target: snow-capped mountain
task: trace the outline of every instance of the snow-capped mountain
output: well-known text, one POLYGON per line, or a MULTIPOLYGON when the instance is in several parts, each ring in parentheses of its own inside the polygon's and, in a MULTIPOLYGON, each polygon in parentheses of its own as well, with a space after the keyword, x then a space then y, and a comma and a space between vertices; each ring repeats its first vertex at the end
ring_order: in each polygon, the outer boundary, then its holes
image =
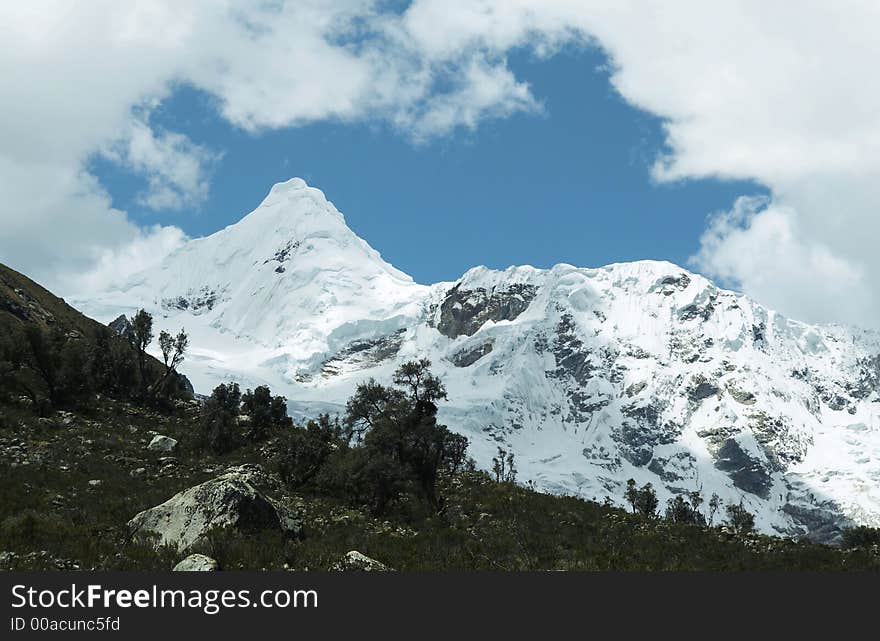
POLYGON ((274 186, 262 204, 238 223, 210 236, 188 242, 156 268, 138 275, 123 287, 75 301, 81 310, 106 322, 142 307, 153 313, 159 329, 187 329, 193 346, 182 369, 201 393, 230 378, 246 386, 265 384, 288 397, 291 410, 301 415, 339 411, 357 383, 371 377, 386 381, 400 361, 426 356, 448 387, 449 401, 441 409, 441 419, 471 440, 470 451, 480 465, 488 466, 499 444, 515 452, 520 481, 532 480, 539 489, 622 503, 626 479, 653 483, 662 504, 676 494, 701 488, 705 497, 716 491, 726 503, 744 502, 763 531, 831 540, 849 523, 880 526, 880 340, 871 332, 798 323, 670 263, 646 261, 586 269, 561 264, 547 270, 516 266, 500 272, 477 266, 455 282, 422 286, 388 264, 346 226, 342 216, 320 191, 296 178, 274 186))

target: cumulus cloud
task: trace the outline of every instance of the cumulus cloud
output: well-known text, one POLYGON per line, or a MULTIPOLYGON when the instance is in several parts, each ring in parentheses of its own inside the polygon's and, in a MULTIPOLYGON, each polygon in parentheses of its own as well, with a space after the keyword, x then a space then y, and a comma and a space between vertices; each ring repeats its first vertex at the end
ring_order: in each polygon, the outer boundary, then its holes
POLYGON ((771 301, 780 309, 798 309, 802 318, 829 318, 829 311, 833 311, 831 318, 856 320, 868 318, 872 310, 872 299, 852 294, 871 288, 865 266, 836 254, 821 240, 802 233, 797 211, 764 198, 741 197, 730 211, 718 213, 711 217, 709 226, 701 238, 700 249, 692 260, 697 267, 726 281, 737 283, 758 300, 771 301))
POLYGON ((199 205, 208 197, 210 169, 220 158, 220 154, 195 144, 182 134, 162 130, 154 131, 144 119, 133 119, 126 127, 121 138, 104 152, 104 156, 144 176, 148 182, 148 189, 137 196, 138 202, 153 210, 167 209, 178 210, 199 205))
POLYGON ((415 0, 407 6, 368 0, 273 2, 234 0, 69 3, 37 0, 26 3, 4 3, 0 11, 0 168, 0 196, 6 204, 0 223, 13 231, 0 237, 0 258, 47 276, 80 270, 106 253, 125 257, 125 245, 157 234, 158 247, 175 231, 140 229, 111 207, 107 195, 84 169, 89 155, 106 150, 148 180, 142 201, 149 207, 187 209, 204 200, 217 151, 195 146, 184 134, 151 128, 147 110, 180 84, 190 84, 214 96, 220 115, 237 127, 253 132, 329 119, 344 122, 380 119, 416 142, 479 126, 485 119, 541 110, 541 99, 506 64, 510 52, 526 49, 547 57, 566 46, 599 46, 608 54, 612 86, 630 103, 663 118, 668 143, 653 169, 658 182, 710 177, 755 179, 771 189, 768 202, 741 201, 729 212, 712 218, 693 261, 699 268, 795 317, 876 324, 880 303, 873 284, 880 276, 880 259, 873 247, 879 224, 875 211, 880 193, 880 82, 872 66, 880 53, 880 4, 855 0, 837 3, 740 0, 718 4, 685 0, 415 0), (32 221, 55 221, 39 230, 32 221))

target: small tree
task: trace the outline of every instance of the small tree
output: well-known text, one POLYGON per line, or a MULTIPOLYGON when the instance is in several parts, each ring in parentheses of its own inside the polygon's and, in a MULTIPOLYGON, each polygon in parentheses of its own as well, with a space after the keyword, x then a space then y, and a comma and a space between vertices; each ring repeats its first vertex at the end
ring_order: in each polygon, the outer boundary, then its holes
POLYGON ((493 470, 496 482, 505 483, 514 483, 516 478, 517 471, 515 465, 515 458, 513 452, 508 452, 499 446, 497 456, 493 458, 493 470))
MULTIPOLYGON (((28 325, 24 331, 26 350, 26 362, 30 368, 44 384, 46 394, 51 405, 57 405, 61 396, 61 383, 60 379, 61 359, 61 353, 63 337, 58 329, 47 334, 37 325, 28 325)), ((37 400, 38 396, 36 391, 32 386, 32 398, 37 400)), ((26 376, 21 380, 27 380, 26 376)))
POLYGON ((693 510, 690 504, 680 495, 676 495, 675 497, 668 500, 665 516, 667 520, 677 523, 693 523, 693 510))
POLYGON ((684 523, 700 525, 705 524, 705 517, 699 512, 698 508, 702 501, 699 491, 688 493, 689 500, 687 500, 681 495, 676 495, 673 499, 669 499, 667 503, 667 507, 665 516, 667 520, 678 523, 684 523))
POLYGON ((634 513, 647 517, 652 518, 656 516, 659 501, 651 483, 648 483, 637 489, 636 483, 634 479, 628 479, 627 486, 624 495, 626 499, 632 507, 634 513))
POLYGON ((240 387, 237 383, 219 384, 206 401, 202 409, 201 432, 202 445, 218 454, 223 454, 233 450, 241 445, 241 436, 237 421, 241 399, 240 387))
POLYGON ((747 511, 741 501, 739 505, 728 505, 726 509, 728 517, 728 522, 736 534, 741 535, 746 535, 750 533, 754 530, 755 524, 754 515, 747 511))
POLYGON ((696 489, 688 493, 688 498, 694 514, 700 516, 694 520, 697 522, 701 521, 705 522, 705 519, 700 511, 700 507, 704 502, 701 489, 696 489))
POLYGON ((131 320, 132 332, 132 340, 137 353, 138 370, 140 375, 142 396, 146 395, 148 380, 146 347, 152 342, 154 336, 153 331, 153 316, 141 308, 131 320))
POLYGON ((723 502, 719 495, 717 493, 713 493, 708 505, 709 505, 709 512, 708 523, 711 528, 714 522, 714 518, 716 514, 722 506, 723 502))
POLYGON ((164 330, 161 331, 158 339, 163 358, 165 369, 163 376, 152 388, 155 393, 164 393, 167 387, 168 382, 176 372, 176 368, 183 362, 185 353, 189 342, 188 336, 182 328, 177 335, 173 336, 164 330))
POLYGON ((273 397, 269 388, 265 386, 259 386, 252 391, 248 389, 242 397, 242 411, 249 416, 250 420, 249 438, 254 441, 260 441, 267 437, 269 430, 273 427, 280 427, 293 425, 287 414, 287 407, 285 397, 277 396, 273 397))
POLYGON ((184 355, 188 345, 188 337, 183 328, 177 335, 172 337, 167 331, 163 330, 160 332, 159 341, 167 376, 175 370, 184 359, 184 355))
POLYGON ((651 483, 647 483, 638 491, 637 508, 638 513, 647 518, 654 518, 657 514, 657 510, 659 506, 659 501, 651 483))
POLYGON ((625 499, 630 503, 633 513, 636 513, 638 501, 638 488, 634 479, 628 479, 626 489, 624 495, 625 499))
POLYGON ((364 482, 372 485, 376 490, 374 505, 378 511, 393 498, 389 493, 395 488, 399 489, 403 479, 419 488, 432 507, 439 507, 437 484, 440 472, 457 470, 464 462, 467 439, 448 430, 446 426, 438 424, 436 418, 438 401, 446 398, 446 392, 440 380, 429 372, 430 361, 424 359, 405 363, 394 372, 394 387, 386 387, 373 380, 360 384, 346 406, 345 426, 347 438, 361 444, 359 469, 364 475, 364 482))
POLYGON ((308 484, 317 476, 333 452, 346 449, 347 445, 342 436, 342 430, 337 419, 332 421, 328 414, 320 415, 317 421, 310 420, 304 428, 296 427, 285 431, 280 442, 278 453, 275 459, 275 466, 284 482, 294 489, 308 484))

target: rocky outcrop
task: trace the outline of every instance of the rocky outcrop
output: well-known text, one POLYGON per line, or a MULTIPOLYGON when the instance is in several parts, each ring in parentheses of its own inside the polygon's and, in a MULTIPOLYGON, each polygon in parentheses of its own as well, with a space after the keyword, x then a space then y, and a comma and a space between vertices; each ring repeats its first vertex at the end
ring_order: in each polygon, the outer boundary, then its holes
POLYGON ((406 330, 402 329, 391 334, 372 340, 359 340, 351 342, 343 349, 323 363, 321 373, 323 377, 336 376, 344 370, 358 370, 370 368, 393 357, 399 352, 406 330))
POLYGON ((158 545, 171 545, 182 551, 187 551, 214 528, 231 528, 241 532, 275 530, 294 536, 301 534, 302 525, 300 517, 278 501, 270 497, 267 493, 277 488, 276 482, 257 465, 248 464, 230 468, 224 474, 179 493, 164 503, 139 513, 128 523, 133 537, 150 540, 158 545))
POLYGON ((468 367, 473 364, 492 351, 493 347, 493 342, 489 341, 473 347, 469 347, 461 350, 453 355, 450 360, 458 367, 468 367))
POLYGON ((147 449, 151 451, 162 452, 170 452, 174 450, 178 442, 176 439, 166 436, 156 434, 147 446, 147 449))
POLYGON ((727 473, 736 487, 765 499, 769 497, 769 492, 773 482, 770 472, 760 460, 748 454, 735 439, 729 439, 719 449, 715 465, 718 469, 727 473))
POLYGON ((128 317, 122 314, 108 324, 108 327, 118 335, 129 340, 132 340, 134 335, 134 329, 128 317))
POLYGON ((493 289, 489 291, 483 288, 463 289, 458 285, 449 290, 440 307, 440 318, 436 328, 443 334, 451 339, 463 335, 470 336, 474 334, 488 321, 514 320, 527 308, 536 295, 537 287, 528 284, 514 283, 503 289, 493 289))
POLYGON ((392 571, 392 568, 355 550, 350 551, 341 559, 331 567, 331 571, 392 571))
POLYGON ((219 566, 216 560, 202 554, 195 553, 186 557, 174 566, 173 571, 195 571, 200 572, 211 571, 215 571, 219 570, 219 566))
POLYGON ((197 289, 191 289, 184 295, 168 298, 163 298, 161 302, 163 308, 172 310, 187 311, 195 315, 212 310, 220 298, 220 293, 207 286, 203 286, 197 289))

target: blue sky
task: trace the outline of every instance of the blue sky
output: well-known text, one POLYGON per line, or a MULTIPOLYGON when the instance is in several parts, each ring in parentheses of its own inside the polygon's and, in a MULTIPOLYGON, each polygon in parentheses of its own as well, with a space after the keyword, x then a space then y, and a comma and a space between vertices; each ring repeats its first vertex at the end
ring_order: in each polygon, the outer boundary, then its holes
POLYGON ((272 184, 298 175, 323 191, 345 215, 349 226, 397 267, 424 283, 455 279, 478 263, 499 269, 517 263, 546 267, 562 261, 585 267, 646 258, 668 260, 685 265, 697 248, 709 214, 730 208, 738 195, 768 193, 757 183, 731 180, 693 179, 659 183, 651 179, 650 168, 664 147, 663 121, 626 103, 609 83, 606 57, 598 49, 571 48, 551 58, 541 59, 519 50, 507 62, 517 77, 527 82, 544 107, 542 113, 524 113, 483 121, 474 131, 461 127, 448 135, 417 144, 387 124, 328 122, 250 133, 221 118, 212 96, 182 85, 151 114, 153 127, 183 133, 195 143, 223 154, 215 165, 207 201, 191 210, 158 213, 136 202, 145 185, 143 177, 99 156, 93 160, 92 170, 112 196, 113 204, 142 224, 178 225, 190 236, 204 236, 238 220, 258 204, 272 184))
POLYGON ((112 288, 153 266, 188 237, 210 234, 252 210, 275 182, 299 176, 323 190, 346 216, 352 228, 398 267, 424 283, 452 279, 479 262, 497 268, 524 263, 545 267, 563 261, 584 266, 647 258, 672 260, 799 320, 880 326, 880 256, 875 247, 880 228, 880 82, 873 65, 880 53, 877 3, 839 5, 735 0, 722 4, 691 0, 229 0, 126 2, 94 0, 65 4, 63 15, 31 3, 0 3, 0 152, 0 259, 63 295, 112 288))

